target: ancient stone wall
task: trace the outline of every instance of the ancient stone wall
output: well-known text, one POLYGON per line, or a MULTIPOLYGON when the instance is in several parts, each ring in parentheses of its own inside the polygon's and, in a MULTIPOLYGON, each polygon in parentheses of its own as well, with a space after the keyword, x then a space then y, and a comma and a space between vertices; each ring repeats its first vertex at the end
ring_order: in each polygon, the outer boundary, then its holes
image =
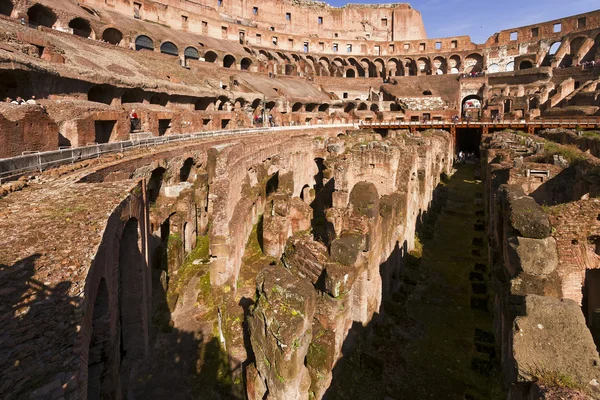
MULTIPOLYGON (((582 315, 580 307, 582 286, 573 287, 575 281, 582 282, 586 265, 568 264, 569 256, 576 257, 572 251, 579 249, 574 242, 566 243, 566 237, 573 235, 572 224, 563 224, 562 208, 577 209, 569 204, 573 199, 555 199, 558 203, 555 215, 553 208, 541 208, 550 197, 536 195, 542 186, 559 177, 562 172, 556 170, 555 165, 539 163, 549 156, 559 164, 562 156, 549 154, 552 150, 544 147, 540 140, 518 135, 496 133, 485 136, 482 148, 482 167, 485 186, 485 201, 490 245, 489 262, 495 295, 494 304, 496 336, 505 382, 512 398, 527 399, 539 392, 537 386, 567 386, 597 395, 598 355, 591 331, 591 319, 582 315), (577 349, 563 346, 564 342, 577 343, 577 349)), ((561 183, 563 191, 574 183, 570 179, 561 183)))

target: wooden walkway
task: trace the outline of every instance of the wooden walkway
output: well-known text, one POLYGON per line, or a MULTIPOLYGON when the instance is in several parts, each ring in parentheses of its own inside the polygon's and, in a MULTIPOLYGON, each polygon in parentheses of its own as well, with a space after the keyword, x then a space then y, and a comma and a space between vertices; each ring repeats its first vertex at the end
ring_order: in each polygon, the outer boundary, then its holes
POLYGON ((450 120, 428 121, 424 122, 420 121, 394 121, 372 122, 360 121, 359 126, 362 129, 408 129, 413 132, 418 130, 435 129, 444 129, 449 131, 454 134, 457 129, 482 129, 483 133, 488 133, 490 129, 497 130, 507 129, 522 130, 532 134, 537 130, 542 129, 558 128, 571 129, 583 129, 587 130, 596 129, 600 129, 600 117, 577 117, 575 118, 546 118, 531 120, 515 120, 487 121, 483 120, 477 121, 459 121, 455 123, 450 120))

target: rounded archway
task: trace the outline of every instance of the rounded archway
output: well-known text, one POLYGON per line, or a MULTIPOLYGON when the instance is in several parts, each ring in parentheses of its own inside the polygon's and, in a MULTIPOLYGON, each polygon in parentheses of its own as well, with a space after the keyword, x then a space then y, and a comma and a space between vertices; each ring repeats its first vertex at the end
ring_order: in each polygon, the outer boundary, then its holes
POLYGON ((465 117, 478 118, 480 114, 482 107, 482 98, 477 95, 470 95, 465 97, 462 101, 461 105, 462 111, 462 116, 465 117))
POLYGON ((379 106, 376 104, 371 104, 370 109, 370 111, 374 112, 378 112, 379 110, 379 106))
POLYGON ((122 32, 117 29, 113 28, 108 28, 103 32, 102 37, 102 39, 107 42, 114 45, 120 45, 123 38, 123 36, 122 32))
POLYGON ((42 26, 50 28, 55 24, 57 20, 57 16, 51 9, 40 4, 36 4, 29 8, 27 13, 28 19, 30 24, 37 26, 42 26))
POLYGON ((236 67, 235 66, 236 58, 229 54, 225 56, 223 60, 223 67, 228 68, 236 67))
POLYGON ((354 78, 356 77, 356 73, 354 69, 348 69, 346 72, 346 77, 349 78, 354 78))
POLYGON ((368 107, 366 103, 360 103, 357 108, 359 111, 363 111, 368 109, 368 107))
POLYGON ((241 70, 249 70, 252 64, 252 60, 248 58, 245 57, 244 59, 243 57, 240 63, 241 70))
POLYGON ((532 62, 528 60, 523 60, 519 65, 519 70, 522 70, 529 69, 533 68, 533 66, 532 62))
POLYGON ((0 0, 0 15, 11 16, 14 7, 13 3, 9 0, 0 0))
POLYGON ((205 63, 206 62, 215 63, 218 57, 218 56, 215 52, 211 51, 207 51, 204 56, 205 63))
POLYGON ((292 105, 292 112, 297 112, 301 110, 302 108, 302 103, 298 102, 292 105))
POLYGON ((135 50, 137 51, 144 50, 148 50, 153 51, 154 49, 154 45, 153 40, 149 37, 145 35, 139 35, 135 40, 135 50))
POLYGON ((179 55, 178 50, 178 48, 174 43, 167 41, 163 43, 162 43, 160 47, 160 51, 161 53, 173 56, 177 56, 179 55))
POLYGON ((128 89, 122 94, 121 98, 121 102, 122 104, 131 103, 142 103, 144 99, 144 94, 143 90, 139 89, 128 89))
POLYGON ((73 34, 81 37, 88 38, 92 37, 92 29, 88 21, 82 18, 75 18, 70 21, 68 26, 73 30, 73 34))

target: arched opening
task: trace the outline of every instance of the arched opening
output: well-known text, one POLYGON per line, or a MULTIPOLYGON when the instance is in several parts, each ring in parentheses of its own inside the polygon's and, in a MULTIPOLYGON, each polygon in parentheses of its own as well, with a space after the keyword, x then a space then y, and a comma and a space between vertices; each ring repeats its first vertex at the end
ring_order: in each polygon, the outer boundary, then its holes
POLYGON ((271 194, 276 192, 278 190, 279 180, 279 171, 277 171, 269 178, 266 184, 265 188, 266 198, 271 194))
POLYGON ((519 70, 522 70, 529 69, 533 68, 533 66, 532 62, 528 60, 523 60, 519 65, 519 70))
POLYGON ((138 51, 143 50, 147 50, 154 51, 154 45, 153 40, 149 37, 145 35, 139 35, 135 40, 135 50, 138 51))
POLYGON ((374 112, 378 112, 379 110, 379 106, 376 104, 371 104, 370 109, 370 111, 374 112))
POLYGON ((328 110, 330 105, 328 104, 321 104, 318 109, 319 112, 323 112, 328 110))
POLYGON ((298 102, 292 105, 292 112, 297 112, 301 110, 302 108, 302 103, 298 102))
POLYGON ((103 32, 102 39, 107 42, 114 45, 120 45, 123 38, 123 34, 118 30, 114 28, 108 28, 103 32))
POLYGON ((150 100, 150 104, 155 104, 157 105, 166 106, 168 102, 168 95, 165 93, 156 93, 151 96, 150 100))
POLYGON ((212 109, 216 100, 216 98, 212 97, 202 97, 204 98, 199 98, 195 103, 195 110, 198 111, 205 111, 209 109, 209 108, 212 109))
POLYGON ((314 112, 314 111, 317 106, 317 104, 313 103, 308 103, 307 105, 306 103, 305 110, 307 112, 314 112))
POLYGON ((562 43, 560 42, 554 42, 550 47, 550 48, 548 52, 549 55, 553 56, 556 54, 562 43))
POLYGON ((404 66, 405 76, 416 76, 417 74, 417 68, 416 64, 413 59, 407 58, 404 62, 404 66))
POLYGON ((262 100, 260 98, 256 98, 251 104, 251 108, 254 110, 256 110, 260 105, 262 100))
POLYGON ((131 103, 142 103, 144 99, 144 92, 140 89, 135 88, 137 89, 129 89, 124 92, 121 97, 121 102, 122 104, 131 103))
POLYGON ((147 343, 145 314, 144 294, 145 290, 144 279, 144 269, 145 263, 141 247, 141 239, 139 233, 139 224, 137 219, 131 218, 125 225, 120 238, 118 271, 119 275, 119 311, 120 333, 120 355, 121 373, 127 376, 133 361, 144 356, 147 343))
POLYGON ((226 55, 223 60, 223 67, 228 68, 235 67, 235 65, 236 59, 231 55, 226 55))
POLYGON ((514 62, 512 61, 506 64, 506 72, 510 72, 514 71, 514 62))
POLYGON ((189 178, 193 167, 194 166, 194 162, 193 158, 189 157, 184 162, 181 168, 180 169, 180 182, 184 182, 188 181, 189 178))
POLYGON ((107 393, 107 385, 105 385, 105 381, 110 379, 111 365, 111 349, 109 301, 109 291, 105 280, 103 277, 99 284, 94 301, 92 316, 92 328, 88 350, 87 398, 95 400, 105 398, 110 398, 110 393, 107 393))
POLYGON ((471 95, 465 97, 462 102, 462 116, 465 118, 471 118, 475 119, 479 118, 482 106, 482 99, 477 95, 471 95))
POLYGON ((14 7, 13 3, 9 0, 0 0, 0 14, 3 15, 11 17, 12 11, 14 7))
POLYGON ((108 85, 94 85, 88 92, 88 101, 96 102, 110 105, 114 97, 114 91, 112 87, 108 85))
POLYGON ((240 63, 241 70, 249 70, 251 65, 252 65, 252 60, 248 58, 242 58, 241 62, 240 63))
POLYGON ((505 99, 503 103, 503 111, 506 115, 506 113, 510 113, 512 109, 512 100, 508 99, 505 99))
POLYGON ((429 59, 424 57, 422 57, 418 59, 417 63, 419 74, 420 75, 431 75, 431 68, 429 59))
POLYGON ((348 69, 346 72, 346 77, 349 78, 354 78, 356 77, 356 73, 355 73, 354 69, 348 69))
POLYGON ((461 59, 459 55, 454 55, 449 58, 448 66, 450 67, 450 73, 453 74, 458 74, 461 67, 461 59))
POLYGON ((402 76, 403 74, 403 70, 402 63, 397 60, 397 59, 393 58, 393 59, 388 60, 387 67, 387 71, 388 69, 389 76, 402 76))
POLYGON ((90 25, 88 21, 82 18, 75 18, 69 22, 68 26, 73 30, 73 34, 81 37, 88 38, 92 36, 92 30, 90 25))
POLYGON ((199 60, 200 56, 198 51, 196 48, 189 46, 191 47, 186 47, 184 51, 184 61, 186 66, 188 65, 188 61, 191 60, 199 60))
POLYGON ((173 56, 177 56, 179 55, 178 51, 178 47, 173 43, 168 41, 163 43, 162 43, 160 47, 160 51, 161 53, 173 56))
POLYGON ((478 73, 483 71, 483 56, 479 54, 475 53, 468 55, 465 59, 465 73, 478 73))
POLYGON ((499 72, 499 65, 497 64, 492 64, 488 66, 488 73, 495 73, 499 72))
POLYGON ((27 13, 28 19, 30 24, 36 26, 44 26, 50 28, 57 22, 57 18, 54 12, 50 9, 40 4, 36 4, 30 8, 27 13))
POLYGON ((355 109, 356 105, 355 103, 348 103, 344 108, 344 112, 348 113, 355 109))
POLYGON ((161 190, 163 178, 165 172, 165 168, 159 167, 154 169, 148 182, 147 187, 147 198, 149 203, 153 203, 156 202, 161 190))
POLYGON ((368 108, 367 104, 365 103, 360 103, 358 106, 358 110, 361 111, 367 110, 368 108))
POLYGON ((216 107, 217 105, 217 110, 221 111, 226 110, 228 109, 228 105, 230 105, 230 102, 228 98, 224 96, 220 96, 217 100, 216 107))
POLYGON ((385 64, 382 59, 375 59, 373 62, 377 75, 375 76, 379 77, 383 77, 382 78, 386 76, 386 68, 385 64))
POLYGON ((447 72, 447 64, 446 59, 440 56, 436 57, 435 57, 433 61, 433 65, 435 70, 435 74, 438 75, 446 74, 447 72))
POLYGON ((216 53, 212 51, 207 51, 204 56, 205 63, 206 62, 215 63, 218 57, 216 53))
POLYGON ((539 102, 538 98, 534 97, 531 97, 528 102, 528 106, 529 110, 537 109, 539 106, 539 102))

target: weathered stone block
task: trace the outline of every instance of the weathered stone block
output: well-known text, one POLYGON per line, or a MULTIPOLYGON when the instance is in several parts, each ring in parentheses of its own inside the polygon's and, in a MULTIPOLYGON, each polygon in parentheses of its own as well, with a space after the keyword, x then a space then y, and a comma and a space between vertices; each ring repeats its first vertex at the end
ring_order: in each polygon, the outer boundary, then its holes
POLYGON ((534 275, 547 275, 553 272, 558 265, 558 257, 555 238, 551 237, 540 239, 536 239, 521 237, 512 237, 508 239, 508 248, 509 262, 516 271, 522 271, 527 274, 534 275))
POLYGON ((347 266, 351 266, 355 265, 360 253, 364 249, 365 241, 365 235, 357 232, 345 232, 331 243, 330 256, 332 260, 338 262, 347 266))

